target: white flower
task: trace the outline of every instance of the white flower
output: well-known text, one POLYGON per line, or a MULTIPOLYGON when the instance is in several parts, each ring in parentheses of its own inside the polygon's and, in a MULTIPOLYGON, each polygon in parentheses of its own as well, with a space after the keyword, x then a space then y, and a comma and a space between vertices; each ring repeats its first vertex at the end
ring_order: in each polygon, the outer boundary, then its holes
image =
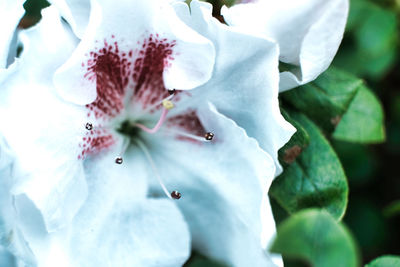
MULTIPOLYGON (((11 183, 12 185, 11 175, 13 168, 13 157, 12 152, 0 132, 0 266, 11 266, 15 261, 14 256, 10 253, 23 257, 28 253, 27 248, 23 242, 19 242, 19 231, 16 227, 16 220, 15 213, 12 208, 12 204, 11 183)), ((15 64, 11 65, 14 61, 16 53, 16 29, 21 17, 25 13, 22 5, 24 1, 18 0, 5 0, 0 2, 0 83, 15 70, 15 64)), ((4 116, 7 114, 1 114, 0 116, 4 116)))
POLYGON ((14 33, 21 18, 24 13, 24 9, 22 5, 26 0, 2 0, 0 3, 0 50, 0 81, 3 74, 3 69, 7 67, 13 60, 14 54, 9 52, 12 42, 14 35, 14 33))
POLYGON ((72 29, 75 35, 80 39, 84 36, 85 31, 89 21, 90 11, 91 3, 90 5, 90 0, 49 0, 50 3, 56 7, 60 11, 60 15, 64 17, 68 22, 72 29))
POLYGON ((243 1, 227 9, 224 5, 221 12, 226 22, 230 25, 239 27, 259 36, 274 40, 279 44, 280 50, 280 61, 286 63, 293 65, 289 71, 281 72, 280 89, 282 91, 287 90, 309 82, 313 80, 321 73, 327 69, 336 53, 342 39, 347 18, 349 6, 349 0, 327 0, 323 1, 319 0, 285 0, 281 1, 263 0, 243 1))
POLYGON ((14 157, 8 145, 2 136, 0 136, 0 266, 13 266, 18 260, 13 256, 17 256, 22 261, 29 263, 32 255, 21 234, 17 221, 17 216, 13 207, 13 199, 11 187, 12 187, 12 176, 14 165, 14 157))
POLYGON ((52 7, 44 11, 43 19, 37 27, 23 33, 24 51, 16 73, 4 82, 5 90, 0 92, 0 113, 13 114, 0 120, 0 128, 18 159, 18 182, 13 189, 20 228, 40 266, 179 266, 187 259, 191 246, 203 254, 234 266, 272 266, 281 264, 280 258, 268 254, 265 250, 275 231, 275 227, 267 194, 270 183, 278 172, 277 150, 292 136, 293 128, 280 115, 278 101, 278 49, 274 43, 234 30, 212 18, 210 4, 192 1, 190 10, 184 3, 158 0, 128 0, 115 3, 111 1, 92 1, 90 19, 80 43, 60 21, 57 13, 52 7), (63 102, 55 92, 55 86, 62 97, 74 103, 63 102), (182 199, 174 202, 164 197, 174 191, 171 197, 182 199))

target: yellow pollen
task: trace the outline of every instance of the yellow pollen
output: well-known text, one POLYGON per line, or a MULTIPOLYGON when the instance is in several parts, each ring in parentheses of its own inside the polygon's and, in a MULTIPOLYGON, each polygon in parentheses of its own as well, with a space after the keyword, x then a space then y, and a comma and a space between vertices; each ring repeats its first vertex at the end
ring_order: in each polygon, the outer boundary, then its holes
POLYGON ((172 102, 169 100, 163 100, 162 103, 165 109, 170 110, 173 108, 174 108, 174 106, 173 102, 172 102))

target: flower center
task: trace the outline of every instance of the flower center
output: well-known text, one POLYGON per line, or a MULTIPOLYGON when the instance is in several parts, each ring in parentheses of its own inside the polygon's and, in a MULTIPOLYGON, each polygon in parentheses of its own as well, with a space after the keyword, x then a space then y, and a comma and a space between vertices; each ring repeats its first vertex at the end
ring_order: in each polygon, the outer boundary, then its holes
POLYGON ((112 147, 116 142, 116 132, 124 136, 124 142, 121 150, 115 159, 115 164, 123 164, 123 157, 130 144, 140 148, 148 161, 163 190, 169 198, 179 199, 182 195, 177 191, 169 191, 165 186, 150 153, 143 140, 144 134, 154 135, 161 131, 179 139, 198 143, 212 141, 214 134, 205 131, 194 110, 181 111, 178 115, 171 115, 171 110, 184 94, 180 95, 176 90, 167 90, 164 85, 163 73, 171 64, 174 59, 176 42, 165 38, 161 38, 158 34, 151 34, 141 42, 138 42, 138 48, 125 51, 119 47, 119 43, 113 35, 110 42, 105 39, 102 46, 87 54, 88 60, 82 63, 82 67, 87 71, 84 78, 96 83, 97 97, 93 103, 86 105, 88 121, 85 126, 87 132, 81 143, 82 151, 78 158, 82 159, 86 156, 100 153, 104 150, 112 147), (129 117, 134 114, 135 118, 129 117))
MULTIPOLYGON (((130 144, 134 144, 141 149, 147 159, 152 170, 164 192, 170 199, 180 199, 182 195, 177 190, 169 191, 162 180, 156 165, 148 149, 140 137, 143 133, 154 134, 161 130, 167 120, 168 111, 176 107, 171 100, 175 94, 175 90, 170 92, 170 96, 162 101, 162 109, 160 117, 154 127, 152 128, 147 127, 144 122, 126 120, 116 128, 116 131, 125 136, 125 139, 120 154, 115 159, 115 164, 123 164, 123 156, 130 144)), ((210 132, 205 133, 203 137, 187 133, 181 130, 175 130, 164 127, 164 130, 195 141, 207 142, 213 140, 214 134, 210 132)), ((91 122, 87 122, 85 128, 92 133, 96 129, 91 122)), ((101 130, 113 130, 102 127, 101 130)), ((154 108, 158 108, 155 105, 154 108)))

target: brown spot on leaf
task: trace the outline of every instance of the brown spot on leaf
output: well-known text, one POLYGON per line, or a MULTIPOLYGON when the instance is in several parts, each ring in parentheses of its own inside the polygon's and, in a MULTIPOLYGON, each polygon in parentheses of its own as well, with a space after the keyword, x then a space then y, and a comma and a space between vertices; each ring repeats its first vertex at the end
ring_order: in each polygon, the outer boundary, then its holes
POLYGON ((341 116, 337 115, 339 116, 336 116, 332 118, 331 119, 332 126, 333 124, 335 127, 339 124, 341 120, 341 116))
POLYGON ((286 163, 290 164, 294 162, 297 157, 301 154, 302 150, 302 148, 300 146, 296 145, 292 147, 286 150, 285 150, 283 159, 285 163, 286 163))

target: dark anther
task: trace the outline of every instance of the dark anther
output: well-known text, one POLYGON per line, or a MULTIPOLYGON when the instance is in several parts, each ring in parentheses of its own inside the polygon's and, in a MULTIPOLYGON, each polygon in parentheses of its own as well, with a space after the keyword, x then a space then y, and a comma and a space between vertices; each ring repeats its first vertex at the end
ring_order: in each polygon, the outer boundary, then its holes
POLYGON ((209 132, 205 134, 205 139, 209 141, 210 141, 214 138, 214 134, 210 132, 209 132))
POLYGON ((122 164, 123 162, 123 158, 122 157, 118 157, 115 159, 115 163, 118 164, 122 164))
POLYGON ((172 191, 171 193, 171 197, 174 199, 180 199, 181 197, 181 193, 177 191, 172 191))
POLYGON ((93 129, 93 125, 90 123, 86 123, 85 128, 89 131, 91 131, 93 129))
POLYGON ((174 89, 170 90, 168 90, 168 93, 171 95, 175 94, 176 90, 174 89))

